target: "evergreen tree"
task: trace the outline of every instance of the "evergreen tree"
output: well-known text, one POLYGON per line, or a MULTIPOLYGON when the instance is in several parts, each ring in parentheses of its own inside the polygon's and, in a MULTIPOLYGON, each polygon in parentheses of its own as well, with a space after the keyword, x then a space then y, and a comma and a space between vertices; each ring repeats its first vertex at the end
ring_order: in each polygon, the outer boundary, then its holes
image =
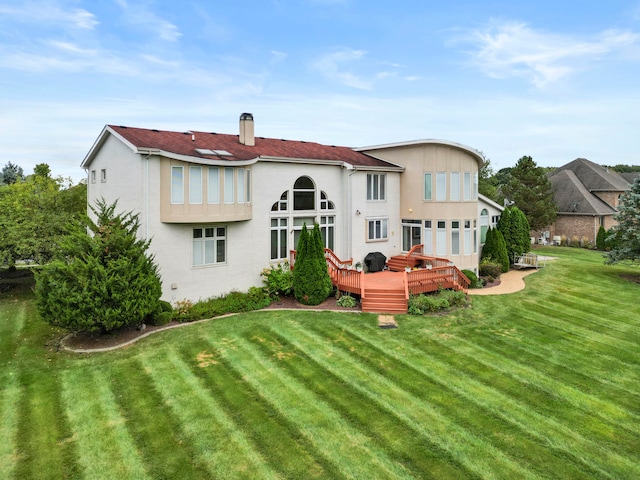
POLYGON ((296 256, 296 260, 293 271, 293 283, 294 295, 297 300, 304 304, 311 305, 317 305, 321 303, 331 294, 332 284, 328 272, 319 227, 316 223, 312 232, 308 232, 305 224, 304 224, 298 244, 296 256))
POLYGON ((510 171, 508 183, 504 184, 501 188, 503 195, 521 209, 525 215, 531 229, 535 231, 539 231, 555 222, 557 215, 557 208, 554 201, 552 187, 547 175, 546 169, 537 166, 531 156, 523 156, 510 171))
POLYGON ((530 251, 531 244, 530 235, 530 227, 527 219, 524 213, 517 207, 512 207, 511 212, 513 220, 513 224, 516 228, 517 241, 518 249, 516 253, 520 255, 530 251))
POLYGON ((530 250, 530 230, 528 222, 525 215, 519 208, 514 206, 510 207, 506 207, 502 213, 498 223, 497 228, 503 235, 507 251, 508 258, 513 261, 515 257, 527 252, 530 250))
POLYGON ((638 177, 632 185, 630 190, 624 193, 620 200, 618 211, 614 218, 619 224, 614 227, 610 242, 607 242, 611 249, 606 255, 606 264, 612 264, 622 262, 628 262, 634 264, 640 263, 640 177, 638 177))
POLYGON ((46 322, 75 331, 99 331, 106 332, 125 326, 139 325, 158 311, 160 305, 161 283, 153 257, 146 254, 151 241, 136 238, 139 227, 138 215, 131 213, 115 214, 116 203, 109 205, 99 200, 91 209, 96 219, 95 223, 86 213, 81 220, 71 223, 68 228, 69 234, 62 243, 60 255, 36 274, 36 301, 38 312, 46 322))
POLYGON ((505 242, 501 232, 497 229, 489 228, 487 232, 484 246, 482 248, 481 261, 489 260, 497 263, 501 265, 503 272, 509 271, 510 263, 505 242))
POLYGON ((600 226, 597 233, 596 240, 596 249, 602 251, 606 250, 606 242, 607 234, 606 230, 603 225, 600 225, 600 226))
POLYGON ((8 162, 3 168, 0 174, 0 184, 10 185, 25 179, 23 169, 19 166, 8 162))

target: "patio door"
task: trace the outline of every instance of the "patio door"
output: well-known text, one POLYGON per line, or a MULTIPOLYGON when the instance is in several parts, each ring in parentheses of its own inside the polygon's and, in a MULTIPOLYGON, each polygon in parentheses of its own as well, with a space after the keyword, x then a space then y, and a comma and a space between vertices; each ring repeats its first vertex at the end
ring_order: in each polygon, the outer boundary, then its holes
POLYGON ((421 220, 402 219, 402 250, 406 252, 410 251, 412 247, 421 243, 421 220))

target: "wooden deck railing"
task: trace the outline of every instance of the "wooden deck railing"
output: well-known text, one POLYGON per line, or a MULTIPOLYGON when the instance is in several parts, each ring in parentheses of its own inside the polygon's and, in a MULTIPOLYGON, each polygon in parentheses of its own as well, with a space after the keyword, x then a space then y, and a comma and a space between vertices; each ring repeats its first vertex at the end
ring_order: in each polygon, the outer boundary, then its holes
POLYGON ((470 282, 468 278, 454 265, 433 267, 430 269, 417 269, 406 272, 407 278, 407 286, 409 293, 414 295, 436 291, 440 289, 458 289, 466 292, 469 288, 470 282))
MULTIPOLYGON (((451 262, 447 259, 422 255, 422 245, 417 245, 408 253, 432 268, 423 268, 403 272, 405 289, 405 296, 408 300, 410 294, 414 295, 436 291, 441 288, 461 290, 467 292, 470 285, 469 279, 451 262)), ((354 269, 352 259, 344 260, 340 259, 332 250, 325 248, 325 255, 328 271, 333 284, 339 291, 357 294, 364 298, 365 294, 363 287, 364 283, 364 272, 354 269)), ((296 250, 290 250, 290 264, 292 269, 295 262, 296 250)))

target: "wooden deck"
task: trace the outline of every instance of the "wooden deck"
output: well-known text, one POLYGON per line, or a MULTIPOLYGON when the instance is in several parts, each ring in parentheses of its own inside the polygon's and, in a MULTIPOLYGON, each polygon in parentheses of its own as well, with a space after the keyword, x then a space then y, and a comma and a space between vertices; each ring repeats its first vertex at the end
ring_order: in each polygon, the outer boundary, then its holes
MULTIPOLYGON (((363 311, 381 313, 407 313, 409 296, 436 291, 440 289, 453 289, 467 292, 470 283, 467 277, 448 259, 427 256, 422 254, 422 245, 417 245, 407 254, 392 257, 387 263, 389 270, 366 273, 355 268, 352 259, 340 260, 331 249, 325 249, 325 256, 330 277, 334 286, 341 292, 360 296, 363 311), (404 267, 411 267, 409 271, 404 267)), ((291 251, 291 266, 295 261, 295 251, 291 251)))

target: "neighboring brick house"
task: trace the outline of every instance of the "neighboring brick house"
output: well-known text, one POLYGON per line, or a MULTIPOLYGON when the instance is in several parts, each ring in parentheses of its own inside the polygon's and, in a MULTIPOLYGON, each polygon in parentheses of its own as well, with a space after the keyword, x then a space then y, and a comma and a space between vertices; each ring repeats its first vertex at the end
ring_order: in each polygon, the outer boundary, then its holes
POLYGON ((550 237, 559 236, 565 236, 570 239, 575 237, 594 243, 601 224, 607 230, 616 224, 613 217, 617 212, 621 195, 630 188, 629 181, 617 173, 583 158, 579 158, 559 168, 548 174, 554 191, 554 199, 558 209, 558 216, 555 224, 550 227, 550 237))

